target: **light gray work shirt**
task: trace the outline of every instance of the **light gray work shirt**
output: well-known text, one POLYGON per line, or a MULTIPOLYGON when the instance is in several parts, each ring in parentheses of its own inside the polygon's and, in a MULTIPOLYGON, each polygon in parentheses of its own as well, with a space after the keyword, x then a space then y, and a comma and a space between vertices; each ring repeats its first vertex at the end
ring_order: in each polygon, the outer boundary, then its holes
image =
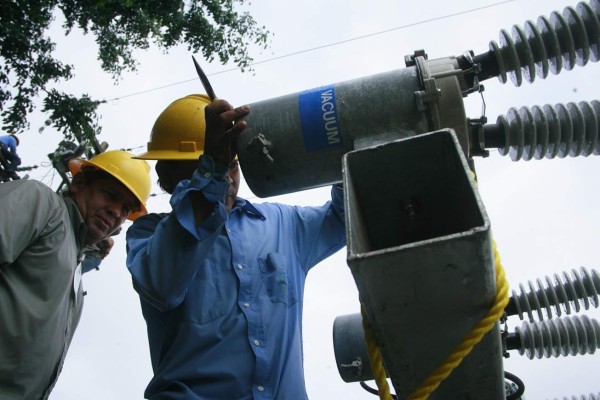
POLYGON ((0 184, 0 399, 47 399, 61 370, 70 341, 79 321, 83 304, 83 293, 81 283, 81 268, 79 264, 87 230, 82 217, 74 201, 68 197, 62 197, 40 182, 32 180, 20 180, 0 184))

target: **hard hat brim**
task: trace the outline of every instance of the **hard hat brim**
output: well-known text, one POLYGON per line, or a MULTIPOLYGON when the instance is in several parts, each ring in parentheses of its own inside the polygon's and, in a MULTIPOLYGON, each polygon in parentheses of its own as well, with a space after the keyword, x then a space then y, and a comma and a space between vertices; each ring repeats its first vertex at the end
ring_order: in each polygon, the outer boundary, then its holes
POLYGON ((69 170, 73 176, 82 171, 83 167, 89 166, 96 169, 99 169, 107 173, 126 187, 134 196, 138 200, 140 204, 140 210, 136 212, 129 214, 128 219, 132 221, 139 217, 147 214, 148 213, 144 203, 129 184, 123 180, 116 176, 110 171, 88 160, 83 159, 79 158, 72 158, 68 163, 69 170))
POLYGON ((152 160, 174 160, 178 161, 183 160, 198 160, 203 153, 203 151, 186 152, 182 152, 173 150, 152 150, 132 157, 133 159, 152 160))

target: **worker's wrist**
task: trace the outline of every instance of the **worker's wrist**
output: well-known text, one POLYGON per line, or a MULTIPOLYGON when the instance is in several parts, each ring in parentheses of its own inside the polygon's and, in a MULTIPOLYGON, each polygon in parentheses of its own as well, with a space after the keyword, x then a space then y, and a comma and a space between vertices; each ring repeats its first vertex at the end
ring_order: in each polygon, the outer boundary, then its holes
POLYGON ((198 171, 202 177, 209 179, 209 178, 213 178, 216 180, 224 180, 225 177, 228 171, 228 166, 221 163, 215 162, 213 158, 208 155, 204 154, 200 156, 199 161, 198 171))

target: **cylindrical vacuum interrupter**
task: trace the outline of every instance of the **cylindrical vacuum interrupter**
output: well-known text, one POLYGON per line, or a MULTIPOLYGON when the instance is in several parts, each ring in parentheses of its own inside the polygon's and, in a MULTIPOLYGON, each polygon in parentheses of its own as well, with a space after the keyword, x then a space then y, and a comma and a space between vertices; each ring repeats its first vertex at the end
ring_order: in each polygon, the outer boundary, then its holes
POLYGON ((373 76, 320 87, 251 104, 251 112, 247 119, 248 127, 242 134, 237 143, 238 156, 245 179, 253 193, 260 197, 267 197, 331 184, 342 181, 341 161, 344 154, 356 148, 365 147, 361 141, 373 144, 397 139, 428 131, 428 124, 424 113, 417 110, 413 93, 421 89, 415 67, 391 71, 373 76))
POLYGON ((464 79, 464 72, 456 56, 428 61, 424 52, 416 52, 414 56, 407 57, 407 67, 370 76, 333 84, 250 104, 251 112, 247 117, 248 127, 241 135, 236 144, 241 167, 250 189, 261 198, 342 182, 342 156, 348 152, 409 137, 444 127, 453 128, 466 152, 466 118, 462 98, 471 92, 464 79))

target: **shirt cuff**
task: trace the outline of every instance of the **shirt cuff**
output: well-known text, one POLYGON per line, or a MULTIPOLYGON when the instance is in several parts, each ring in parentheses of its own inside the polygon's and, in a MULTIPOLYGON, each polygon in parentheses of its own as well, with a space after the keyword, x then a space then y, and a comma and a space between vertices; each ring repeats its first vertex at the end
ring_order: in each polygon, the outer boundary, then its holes
POLYGON ((223 202, 229 187, 229 181, 225 178, 228 171, 226 167, 220 164, 216 164, 210 156, 202 155, 199 160, 199 164, 197 168, 194 172, 191 180, 184 180, 179 183, 176 188, 171 199, 171 204, 174 209, 177 205, 189 191, 196 190, 202 191, 204 196, 209 202, 214 203, 223 202))
POLYGON ((200 158, 198 167, 194 172, 191 180, 186 180, 179 182, 170 200, 172 208, 176 215, 178 220, 183 227, 195 236, 199 238, 201 230, 212 231, 218 228, 227 217, 227 213, 224 203, 224 199, 230 184, 226 177, 228 171, 226 167, 220 164, 215 163, 211 157, 203 154, 200 158), (196 191, 200 191, 207 201, 215 205, 212 213, 206 221, 200 227, 196 227, 194 221, 193 210, 189 194, 196 191))

